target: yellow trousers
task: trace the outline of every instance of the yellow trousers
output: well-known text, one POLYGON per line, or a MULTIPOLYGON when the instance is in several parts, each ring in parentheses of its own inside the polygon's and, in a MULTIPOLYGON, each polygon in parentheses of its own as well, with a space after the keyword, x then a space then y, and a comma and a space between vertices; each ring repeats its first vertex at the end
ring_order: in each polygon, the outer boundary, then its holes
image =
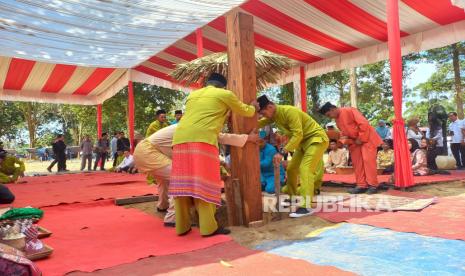
POLYGON ((324 171, 323 156, 329 144, 326 140, 320 143, 314 143, 302 148, 297 149, 294 153, 291 160, 288 165, 287 170, 287 180, 286 185, 283 191, 291 196, 300 195, 302 198, 301 207, 311 206, 312 199, 316 190, 321 188, 324 171), (298 190, 299 177, 300 179, 300 187, 298 190))
POLYGON ((189 197, 176 197, 174 200, 175 207, 176 221, 176 233, 179 235, 186 233, 191 227, 190 207, 194 204, 199 216, 199 226, 201 235, 209 235, 216 231, 218 227, 215 217, 216 208, 215 204, 209 203, 203 200, 195 198, 189 197))

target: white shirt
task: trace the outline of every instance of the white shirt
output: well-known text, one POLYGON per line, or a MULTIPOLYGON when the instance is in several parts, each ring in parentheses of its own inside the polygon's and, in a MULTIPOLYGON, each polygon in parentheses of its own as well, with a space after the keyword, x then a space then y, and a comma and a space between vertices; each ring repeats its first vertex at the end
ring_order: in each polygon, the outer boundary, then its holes
POLYGON ((413 130, 409 128, 408 127, 407 134, 407 138, 409 139, 413 139, 417 141, 420 146, 421 142, 421 141, 423 137, 423 133, 420 131, 417 133, 413 130))
POLYGON ((437 142, 436 147, 443 147, 443 140, 442 129, 443 128, 439 127, 438 128, 436 131, 436 135, 433 137, 431 137, 431 133, 429 128, 427 129, 426 134, 426 138, 434 140, 438 141, 437 142))
POLYGON ((462 129, 464 129, 465 128, 464 123, 464 121, 462 120, 457 119, 457 120, 449 124, 449 131, 452 131, 453 133, 452 139, 451 143, 460 143, 462 142, 464 138, 463 139, 462 129))
MULTIPOLYGON (((157 146, 158 149, 165 155, 171 158, 172 154, 172 146, 173 136, 175 131, 177 127, 177 123, 176 125, 171 125, 160 130, 153 134, 147 138, 149 142, 153 145, 157 146)), ((246 143, 248 138, 248 134, 236 134, 220 133, 218 137, 218 141, 220 144, 229 145, 242 148, 246 143)))
POLYGON ((130 156, 124 158, 122 162, 119 164, 117 168, 132 167, 134 166, 134 159, 132 155, 128 155, 130 156))

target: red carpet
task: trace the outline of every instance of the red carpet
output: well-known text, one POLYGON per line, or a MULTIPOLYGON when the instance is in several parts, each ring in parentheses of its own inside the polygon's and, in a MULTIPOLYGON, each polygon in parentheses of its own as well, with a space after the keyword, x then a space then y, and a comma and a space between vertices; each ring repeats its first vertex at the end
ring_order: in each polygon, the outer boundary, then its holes
POLYGON ((465 240, 465 197, 446 197, 438 199, 438 203, 430 206, 419 212, 406 212, 402 211, 396 212, 347 212, 340 212, 318 213, 317 215, 322 218, 334 222, 345 222, 371 225, 377 227, 390 229, 402 232, 412 232, 423 235, 451 239, 456 239, 465 240))
MULTIPOLYGON (((465 171, 450 171, 452 175, 438 175, 424 176, 414 177, 415 185, 429 184, 441 182, 445 182, 461 180, 465 180, 465 171)), ((355 184, 355 175, 343 175, 329 174, 325 174, 323 180, 327 182, 341 183, 348 184, 355 184)), ((378 178, 379 182, 388 182, 390 177, 389 175, 379 175, 378 178)))
POLYGON ((177 237, 173 228, 164 227, 161 219, 154 217, 134 209, 127 209, 113 205, 112 200, 56 206, 43 208, 45 215, 40 225, 52 231, 54 235, 43 240, 56 250, 50 258, 36 262, 45 276, 60 275, 74 270, 91 271, 126 263, 130 263, 149 256, 158 256, 181 253, 201 249, 230 240, 229 236, 219 236, 208 238, 202 238, 196 228, 185 237, 177 237))
MULTIPOLYGON (((182 254, 147 258, 130 264, 126 264, 94 272, 89 274, 103 276, 118 276, 135 275, 140 276, 163 275, 210 275, 214 276, 223 275, 292 275, 301 276, 313 275, 317 276, 322 275, 355 275, 349 272, 343 271, 335 267, 315 265, 303 260, 293 259, 258 251, 253 250, 243 247, 232 241, 231 241, 193 252, 184 253, 182 254), (220 263, 222 259, 233 267, 226 267, 220 263)), ((77 276, 90 275, 87 273, 76 272, 69 275, 77 276)))
POLYGON ((136 175, 109 173, 88 173, 86 174, 70 174, 32 177, 25 177, 24 179, 27 183, 8 184, 8 186, 15 195, 16 199, 12 205, 16 207, 22 207, 27 206, 40 207, 57 205, 61 203, 90 202, 99 199, 110 199, 151 194, 156 194, 156 187, 147 185, 145 175, 136 175))

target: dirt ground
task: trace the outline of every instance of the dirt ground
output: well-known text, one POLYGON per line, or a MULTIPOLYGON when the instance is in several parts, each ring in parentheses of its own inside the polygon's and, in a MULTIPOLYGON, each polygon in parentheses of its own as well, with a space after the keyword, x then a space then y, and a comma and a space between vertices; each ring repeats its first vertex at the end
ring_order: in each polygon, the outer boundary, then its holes
MULTIPOLYGON (((333 225, 334 224, 315 216, 310 216, 297 219, 290 219, 284 213, 281 220, 271 221, 263 226, 255 228, 237 227, 229 227, 232 231, 231 236, 235 241, 244 246, 251 248, 266 241, 279 240, 297 240, 304 239, 306 235, 315 230, 333 225)), ((465 196, 465 181, 458 181, 456 182, 426 185, 415 187, 410 191, 426 195, 441 197, 454 196, 465 196)), ((148 202, 129 205, 125 206, 127 208, 136 208, 148 214, 162 218, 165 215, 156 212, 156 202, 148 202)), ((347 188, 343 187, 323 187, 323 191, 332 193, 341 192, 345 192, 347 188)), ((226 223, 226 215, 225 208, 221 207, 217 214, 217 218, 221 224, 226 223)))

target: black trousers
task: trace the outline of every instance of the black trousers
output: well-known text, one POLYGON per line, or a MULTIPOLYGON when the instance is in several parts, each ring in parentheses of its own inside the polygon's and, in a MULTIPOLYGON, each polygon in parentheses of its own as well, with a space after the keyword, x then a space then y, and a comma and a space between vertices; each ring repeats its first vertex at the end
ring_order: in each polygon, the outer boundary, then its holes
POLYGON ((66 155, 64 154, 62 155, 57 155, 58 169, 58 171, 62 171, 66 170, 66 155))
POLYGON ((12 203, 15 199, 15 197, 11 191, 4 185, 1 185, 0 183, 0 204, 7 204, 12 203))
POLYGON ((451 150, 454 157, 455 158, 457 167, 464 167, 465 165, 465 146, 459 143, 451 143, 451 150))
POLYGON ((100 167, 102 171, 103 169, 104 171, 105 162, 107 158, 107 153, 105 152, 102 153, 100 152, 96 154, 96 159, 94 165, 94 169, 95 171, 98 165, 99 161, 101 161, 100 167))
POLYGON ((117 158, 118 156, 118 152, 115 152, 113 155, 113 167, 116 167, 117 158))
POLYGON ((427 167, 432 170, 438 170, 438 168, 436 162, 436 158, 442 151, 443 150, 442 147, 434 147, 436 148, 428 149, 427 152, 427 167))
POLYGON ((51 170, 55 165, 57 162, 58 164, 58 158, 55 156, 54 160, 52 161, 48 168, 49 169, 51 170))

